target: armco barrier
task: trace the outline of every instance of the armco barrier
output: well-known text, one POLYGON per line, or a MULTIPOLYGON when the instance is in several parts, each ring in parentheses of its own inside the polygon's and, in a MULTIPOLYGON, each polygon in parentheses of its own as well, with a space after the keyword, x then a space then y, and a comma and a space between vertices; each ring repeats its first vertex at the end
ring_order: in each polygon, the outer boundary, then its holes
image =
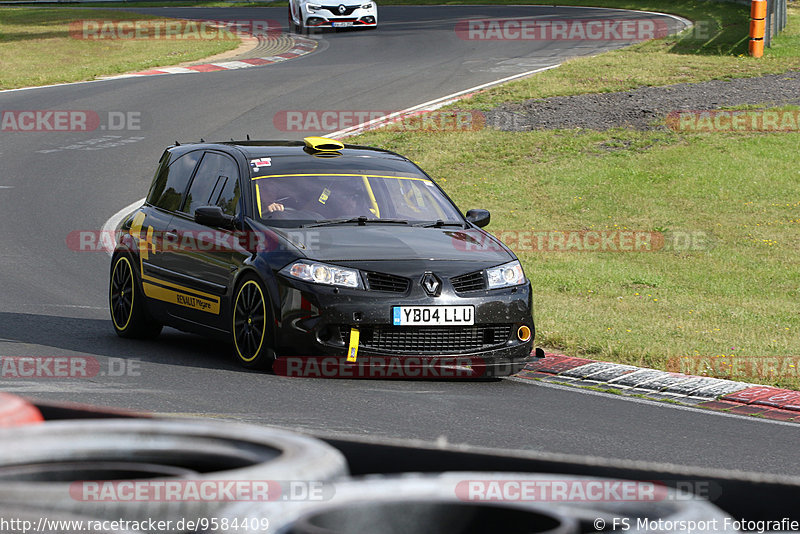
POLYGON ((771 47, 772 38, 785 28, 788 21, 788 9, 787 0, 750 0, 751 7, 749 39, 749 54, 753 57, 759 58, 763 56, 764 47, 771 47))

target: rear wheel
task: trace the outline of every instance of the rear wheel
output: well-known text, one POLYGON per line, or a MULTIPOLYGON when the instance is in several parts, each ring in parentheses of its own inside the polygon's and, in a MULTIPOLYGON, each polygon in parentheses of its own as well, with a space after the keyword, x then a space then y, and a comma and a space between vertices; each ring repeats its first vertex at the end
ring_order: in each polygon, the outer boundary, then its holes
POLYGON ((130 258, 125 254, 119 254, 112 262, 111 277, 109 287, 109 306, 113 325, 116 332, 122 338, 138 338, 143 339, 156 337, 161 331, 162 325, 151 318, 146 310, 144 301, 137 282, 130 258))
POLYGON ((275 358, 275 353, 271 346, 272 342, 268 319, 269 311, 265 292, 258 280, 253 276, 246 276, 238 286, 234 298, 232 314, 232 335, 237 358, 245 368, 270 369, 275 358))

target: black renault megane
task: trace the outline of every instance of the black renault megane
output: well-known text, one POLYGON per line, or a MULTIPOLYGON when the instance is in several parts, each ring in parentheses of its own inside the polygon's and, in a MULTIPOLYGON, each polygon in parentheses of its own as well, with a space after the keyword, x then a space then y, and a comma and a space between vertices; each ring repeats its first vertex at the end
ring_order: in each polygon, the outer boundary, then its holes
POLYGON ((109 303, 114 328, 121 337, 155 337, 163 326, 231 340, 236 358, 247 368, 270 368, 277 359, 298 356, 340 358, 344 365, 386 358, 427 360, 463 358, 479 367, 478 375, 504 375, 519 371, 531 354, 534 333, 530 284, 513 252, 482 229, 491 220, 488 210, 469 210, 464 217, 440 187, 413 162, 393 152, 316 137, 298 141, 250 141, 215 143, 177 144, 164 150, 145 203, 122 222, 111 264, 109 303))

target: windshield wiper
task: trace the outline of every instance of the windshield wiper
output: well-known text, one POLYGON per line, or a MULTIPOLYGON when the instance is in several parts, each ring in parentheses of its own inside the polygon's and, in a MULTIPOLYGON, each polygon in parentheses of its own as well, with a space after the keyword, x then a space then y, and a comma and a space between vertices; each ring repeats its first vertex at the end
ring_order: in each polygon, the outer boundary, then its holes
POLYGON ((412 226, 427 228, 434 227, 438 228, 446 226, 455 226, 462 227, 465 225, 461 222, 457 221, 444 221, 440 219, 434 222, 430 222, 420 223, 415 224, 412 226))
POLYGON ((395 224, 409 224, 409 221, 401 219, 386 219, 368 218, 364 216, 359 217, 327 220, 318 221, 314 224, 307 225, 303 225, 303 227, 315 227, 330 226, 344 224, 351 224, 356 223, 362 227, 368 223, 395 224))

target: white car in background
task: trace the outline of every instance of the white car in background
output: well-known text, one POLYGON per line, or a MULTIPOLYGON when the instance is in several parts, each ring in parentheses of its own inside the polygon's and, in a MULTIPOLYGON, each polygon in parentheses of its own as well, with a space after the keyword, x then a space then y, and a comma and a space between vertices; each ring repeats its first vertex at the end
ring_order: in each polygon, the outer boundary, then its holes
POLYGON ((289 30, 296 33, 306 33, 313 28, 361 28, 374 29, 377 25, 378 18, 376 2, 369 0, 347 0, 340 2, 325 0, 289 0, 289 30))

